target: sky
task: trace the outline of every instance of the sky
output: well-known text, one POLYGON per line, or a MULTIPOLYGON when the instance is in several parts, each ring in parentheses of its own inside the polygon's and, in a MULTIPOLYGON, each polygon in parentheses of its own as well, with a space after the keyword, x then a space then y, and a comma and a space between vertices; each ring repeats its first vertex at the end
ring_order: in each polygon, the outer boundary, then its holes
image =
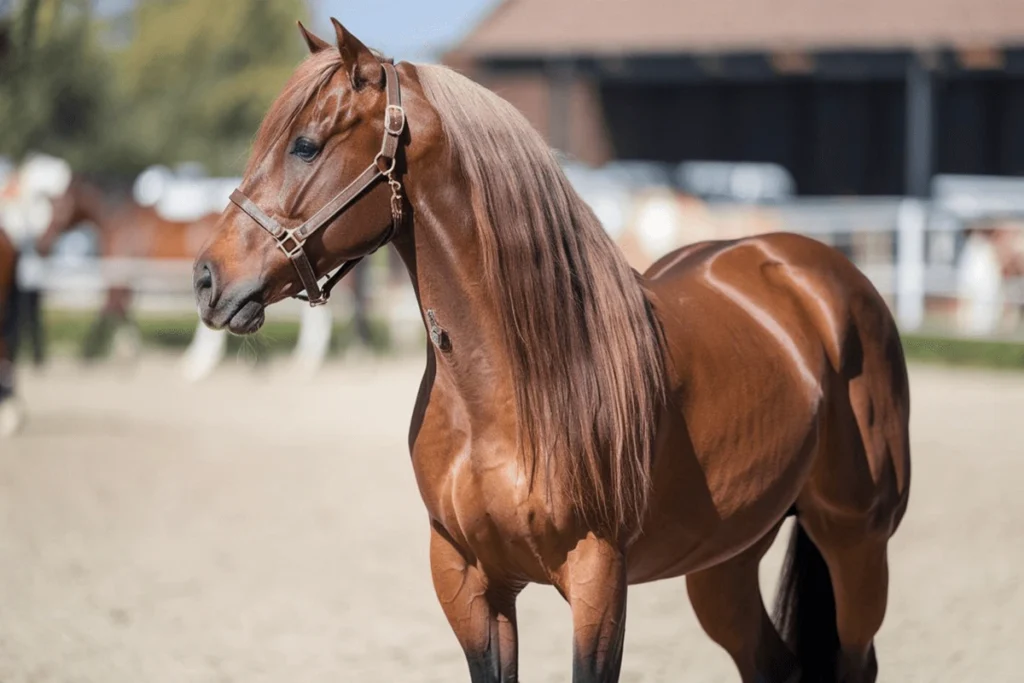
MULTIPOLYGON (((427 62, 436 61, 441 53, 457 42, 501 0, 306 0, 313 19, 311 29, 326 39, 332 40, 333 29, 328 18, 334 16, 368 46, 378 49, 397 60, 427 62)), ((100 14, 117 14, 132 6, 135 0, 93 0, 100 14)))
POLYGON ((334 16, 366 45, 380 50, 397 61, 436 61, 440 54, 459 40, 496 4, 498 0, 308 0, 313 18, 312 30, 328 40, 334 33, 328 18, 334 16))

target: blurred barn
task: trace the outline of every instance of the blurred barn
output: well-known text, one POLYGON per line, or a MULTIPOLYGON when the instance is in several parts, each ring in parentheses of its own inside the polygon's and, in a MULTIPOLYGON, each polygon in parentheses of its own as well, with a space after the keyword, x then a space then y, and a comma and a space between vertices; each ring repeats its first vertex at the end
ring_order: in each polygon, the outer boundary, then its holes
POLYGON ((445 61, 513 101, 552 144, 572 157, 594 165, 619 158, 674 162, 694 160, 773 162, 789 170, 801 195, 925 195, 935 174, 1024 175, 1024 53, 1024 3, 1001 0, 866 0, 854 3, 837 0, 721 0, 709 3, 651 0, 594 3, 590 0, 509 0, 501 4, 445 56, 445 61))

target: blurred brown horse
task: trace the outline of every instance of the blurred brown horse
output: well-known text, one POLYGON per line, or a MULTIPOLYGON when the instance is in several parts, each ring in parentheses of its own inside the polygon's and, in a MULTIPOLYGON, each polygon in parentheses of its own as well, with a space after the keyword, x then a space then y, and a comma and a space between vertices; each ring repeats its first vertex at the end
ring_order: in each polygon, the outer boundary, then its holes
MULTIPOLYGON (((114 202, 99 186, 76 174, 64 194, 53 201, 53 214, 50 225, 37 242, 37 251, 44 256, 49 255, 57 238, 82 222, 94 224, 98 235, 100 256, 104 258, 192 260, 212 232, 219 214, 212 213, 194 221, 174 221, 163 218, 154 208, 140 205, 129 198, 114 202)), ((132 289, 127 286, 109 287, 101 313, 86 338, 83 351, 86 358, 95 358, 112 330, 130 321, 129 311, 132 300, 132 289)))
MULTIPOLYGON (((193 221, 175 221, 164 218, 152 207, 143 206, 128 198, 116 200, 96 184, 76 173, 65 194, 53 201, 53 214, 50 225, 37 242, 37 251, 43 256, 49 256, 57 239, 82 222, 94 224, 98 232, 100 257, 107 258, 192 260, 212 233, 220 214, 212 213, 193 221)), ((99 355, 104 341, 115 328, 130 321, 132 289, 123 285, 108 288, 106 300, 96 321, 92 326, 83 345, 83 355, 90 359, 99 355)), ((369 269, 362 267, 354 271, 351 283, 354 306, 353 324, 356 335, 365 345, 371 345, 373 336, 369 322, 369 302, 366 287, 369 269)))
POLYGON ((839 251, 791 233, 699 244, 668 254, 641 276, 633 272, 566 178, 546 144, 512 106, 469 80, 440 66, 386 63, 336 23, 337 48, 303 31, 313 54, 299 68, 264 120, 243 183, 195 266, 194 285, 204 322, 245 334, 261 327, 266 306, 311 287, 311 281, 391 240, 410 271, 431 342, 409 437, 414 472, 429 516, 430 558, 436 592, 478 683, 518 680, 516 596, 530 582, 553 584, 571 606, 574 628, 574 682, 619 680, 628 584, 686 575, 689 595, 702 626, 733 658, 743 681, 874 681, 878 670, 872 642, 885 614, 888 584, 887 545, 906 509, 909 487, 909 384, 897 327, 875 288, 839 251), (763 605, 758 582, 759 561, 789 514, 797 516, 774 625, 763 605))
POLYGON ((15 286, 17 251, 0 224, 0 436, 5 436, 9 431, 13 432, 16 427, 13 413, 8 410, 7 406, 14 397, 14 355, 17 349, 17 333, 16 290, 15 286))

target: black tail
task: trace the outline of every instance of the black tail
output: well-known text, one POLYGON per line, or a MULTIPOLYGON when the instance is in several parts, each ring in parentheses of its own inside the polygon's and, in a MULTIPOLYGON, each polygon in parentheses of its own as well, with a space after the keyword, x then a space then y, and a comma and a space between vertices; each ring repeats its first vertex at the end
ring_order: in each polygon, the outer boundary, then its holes
POLYGON ((798 521, 793 530, 781 575, 775 606, 774 620, 783 639, 798 659, 801 671, 800 683, 832 683, 836 682, 838 658, 840 646, 837 629, 835 600, 828 568, 820 552, 798 521))

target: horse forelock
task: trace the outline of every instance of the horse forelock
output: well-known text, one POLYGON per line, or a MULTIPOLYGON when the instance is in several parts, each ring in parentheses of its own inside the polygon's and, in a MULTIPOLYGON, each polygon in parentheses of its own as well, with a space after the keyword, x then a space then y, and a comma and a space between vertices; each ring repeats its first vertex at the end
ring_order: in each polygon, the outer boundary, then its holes
POLYGON ((657 416, 665 390, 660 340, 638 278, 588 207, 573 189, 549 147, 518 111, 498 96, 447 68, 430 65, 416 66, 426 96, 440 118, 454 158, 471 182, 473 208, 484 255, 482 269, 502 318, 503 335, 514 378, 520 443, 538 465, 559 473, 572 502, 585 517, 615 530, 639 524, 646 510, 657 416))

